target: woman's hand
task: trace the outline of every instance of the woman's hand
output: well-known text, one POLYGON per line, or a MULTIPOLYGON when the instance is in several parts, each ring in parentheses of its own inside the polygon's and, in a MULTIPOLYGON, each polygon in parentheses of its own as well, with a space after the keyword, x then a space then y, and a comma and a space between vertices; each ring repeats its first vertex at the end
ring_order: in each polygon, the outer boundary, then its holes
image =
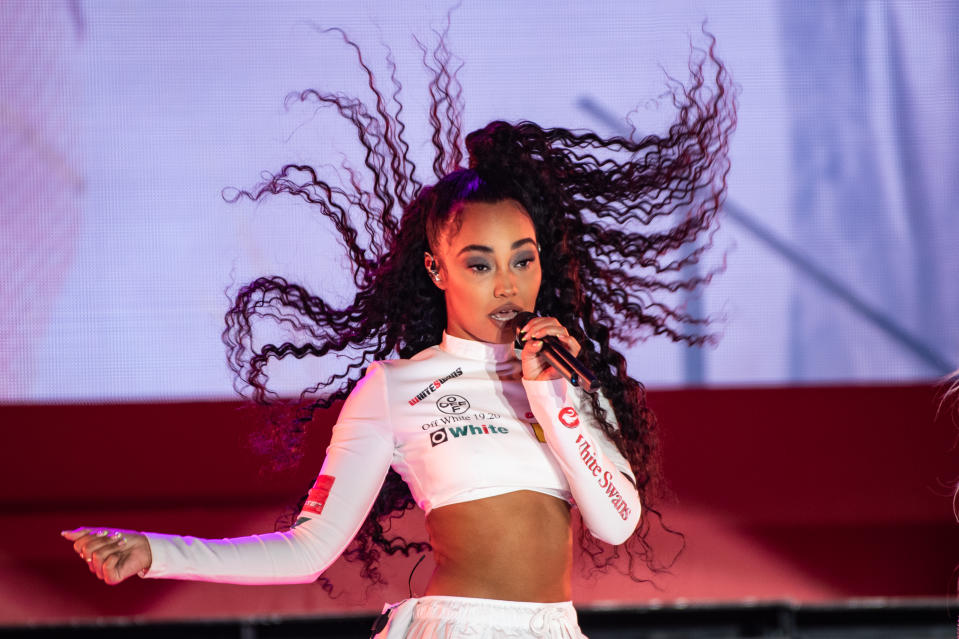
POLYGON ((86 560, 88 567, 98 578, 111 585, 117 584, 134 575, 149 568, 152 563, 152 555, 147 538, 136 531, 111 528, 99 528, 81 527, 73 530, 60 531, 62 536, 72 541, 74 549, 82 559, 86 560))
POLYGON ((543 347, 543 343, 540 338, 549 335, 555 336, 574 357, 579 355, 581 347, 578 343, 559 322, 555 317, 535 317, 521 328, 521 333, 525 333, 525 343, 521 354, 523 378, 531 380, 544 380, 557 379, 561 377, 560 373, 553 368, 541 353, 543 347))

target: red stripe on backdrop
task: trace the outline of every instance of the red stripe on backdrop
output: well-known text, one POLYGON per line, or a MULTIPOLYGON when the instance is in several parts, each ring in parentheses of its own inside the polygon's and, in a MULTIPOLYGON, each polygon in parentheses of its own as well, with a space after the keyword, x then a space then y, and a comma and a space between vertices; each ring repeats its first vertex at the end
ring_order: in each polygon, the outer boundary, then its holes
MULTIPOLYGON (((950 497, 957 470, 952 414, 934 419, 937 392, 929 386, 828 387, 652 390, 648 397, 660 420, 667 477, 675 498, 661 505, 667 524, 687 534, 687 548, 668 575, 656 577, 658 589, 614 575, 589 579, 574 569, 574 601, 585 606, 599 602, 632 604, 679 599, 737 601, 747 598, 813 601, 872 596, 924 597, 956 594, 952 569, 959 561, 950 497)), ((0 406, 5 435, 0 524, 0 623, 51 622, 120 614, 146 619, 378 611, 384 601, 408 597, 406 582, 416 557, 392 560, 384 569, 391 586, 366 592, 355 566, 339 561, 328 573, 343 596, 330 600, 318 585, 246 586, 133 579, 113 588, 96 580, 57 531, 82 525, 103 525, 212 537, 235 536, 273 530, 274 520, 314 484, 339 406, 320 415, 310 433, 304 462, 296 470, 277 475, 261 469, 261 460, 245 446, 246 435, 255 428, 253 414, 226 403, 0 406)), ((420 511, 405 516, 399 530, 416 539, 426 535, 420 511)), ((414 589, 423 589, 433 566, 426 560, 413 577, 414 589)), ((658 548, 666 558, 672 539, 657 537, 658 548)))

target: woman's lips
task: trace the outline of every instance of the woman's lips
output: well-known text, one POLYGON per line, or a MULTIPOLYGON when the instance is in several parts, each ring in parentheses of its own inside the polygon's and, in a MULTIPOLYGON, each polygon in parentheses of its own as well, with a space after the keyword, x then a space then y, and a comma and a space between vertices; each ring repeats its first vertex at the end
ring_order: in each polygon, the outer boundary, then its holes
POLYGON ((519 311, 515 310, 508 310, 492 313, 488 316, 493 319, 500 322, 506 322, 511 320, 516 317, 519 311))

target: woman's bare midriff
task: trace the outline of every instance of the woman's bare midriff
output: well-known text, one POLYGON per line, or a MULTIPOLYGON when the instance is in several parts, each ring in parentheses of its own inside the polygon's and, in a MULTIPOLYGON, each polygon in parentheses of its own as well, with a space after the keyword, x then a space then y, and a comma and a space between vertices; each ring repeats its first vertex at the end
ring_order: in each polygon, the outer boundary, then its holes
POLYGON ((436 565, 425 594, 539 602, 568 601, 570 597, 571 548, 570 507, 565 501, 543 493, 523 490, 487 498, 453 504, 433 509, 426 519, 436 565))

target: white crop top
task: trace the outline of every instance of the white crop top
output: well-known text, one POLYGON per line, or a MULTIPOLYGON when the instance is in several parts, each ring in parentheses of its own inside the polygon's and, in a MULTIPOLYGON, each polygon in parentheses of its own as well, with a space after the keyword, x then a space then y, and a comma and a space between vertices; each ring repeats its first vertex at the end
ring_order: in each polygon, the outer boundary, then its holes
MULTIPOLYGON (((567 479, 545 443, 544 433, 533 415, 521 377, 521 363, 510 344, 491 344, 444 335, 443 344, 426 349, 410 359, 379 362, 370 367, 356 398, 379 409, 374 428, 382 428, 382 437, 393 439, 392 466, 408 485, 417 503, 427 513, 436 507, 524 489, 540 491, 572 502, 567 479)), ((605 436, 596 438, 619 469, 631 475, 628 464, 605 436)))
MULTIPOLYGON (((410 359, 374 362, 342 406, 319 476, 294 527, 288 531, 217 540, 147 532, 153 558, 151 568, 140 577, 165 577, 236 583, 295 583, 313 580, 343 552, 366 518, 391 465, 407 483, 416 502, 427 513, 436 507, 522 490, 540 491, 576 504, 593 535, 610 543, 621 543, 634 531, 641 510, 631 467, 601 429, 593 423, 585 394, 562 380, 539 381, 523 380, 520 361, 511 344, 492 344, 443 335, 442 344, 425 349, 410 359)), ((611 421, 615 418, 605 398, 600 399, 611 421)))

